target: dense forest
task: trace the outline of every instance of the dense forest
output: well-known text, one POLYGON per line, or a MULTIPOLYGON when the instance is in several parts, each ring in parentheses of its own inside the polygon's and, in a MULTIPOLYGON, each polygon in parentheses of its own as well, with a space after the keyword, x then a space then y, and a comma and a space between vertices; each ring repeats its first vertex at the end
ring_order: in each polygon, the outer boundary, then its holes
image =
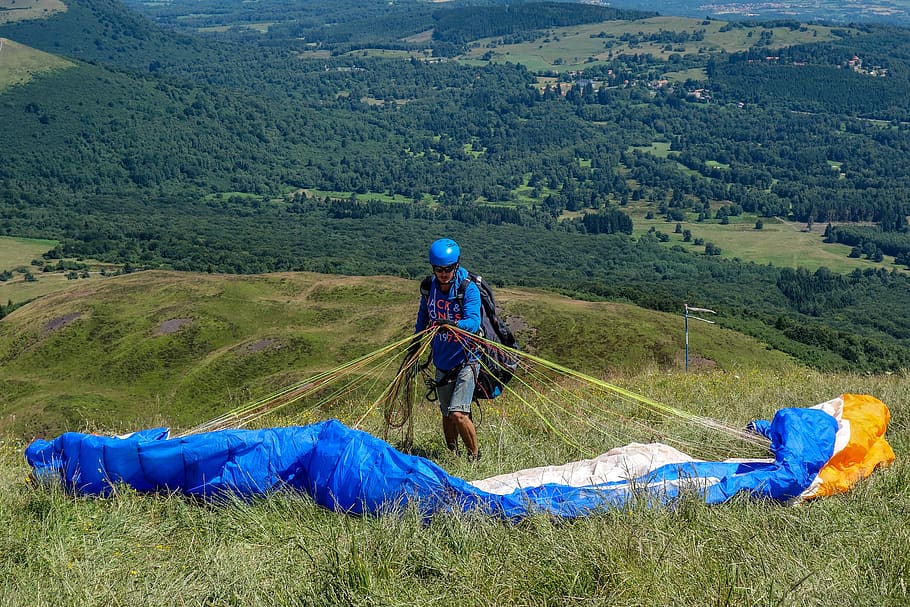
POLYGON ((910 128, 905 101, 910 91, 910 31, 874 26, 841 30, 837 40, 768 51, 767 23, 730 24, 755 31, 756 48, 742 53, 674 56, 663 65, 652 56, 621 54, 585 72, 601 86, 562 74, 535 74, 521 64, 443 60, 485 35, 529 37, 555 26, 606 19, 640 20, 650 15, 581 5, 510 5, 447 3, 312 2, 280 14, 278 3, 256 3, 261 19, 275 18, 267 33, 242 27, 254 19, 242 3, 194 4, 192 28, 180 18, 180 3, 125 6, 113 0, 72 0, 69 11, 44 20, 0 26, 0 36, 76 60, 76 67, 47 73, 0 92, 0 146, 9 151, 0 167, 0 234, 58 239, 62 244, 50 257, 76 256, 146 267, 225 272, 293 270, 421 276, 425 243, 445 233, 465 242, 466 262, 498 282, 554 289, 582 297, 618 299, 669 312, 705 300, 724 313, 721 321, 822 368, 901 369, 910 362, 910 325, 884 311, 906 306, 910 281, 886 268, 842 276, 826 271, 785 270, 667 248, 653 234, 634 239, 625 204, 647 202, 669 221, 719 221, 743 211, 811 223, 857 221, 875 224, 859 239, 841 225, 827 239, 857 246, 866 257, 910 251, 906 217, 910 209, 910 128), (705 73, 679 86, 657 85, 670 68, 705 73), (543 75, 568 83, 564 91, 537 82, 543 75), (669 146, 665 157, 645 152, 655 141, 669 146), (405 53, 391 57, 359 50, 368 47, 405 53), (695 89, 710 89, 710 99, 691 95, 695 89), (866 72, 850 64, 860 55, 866 72), (224 26, 203 34, 194 28, 224 26))

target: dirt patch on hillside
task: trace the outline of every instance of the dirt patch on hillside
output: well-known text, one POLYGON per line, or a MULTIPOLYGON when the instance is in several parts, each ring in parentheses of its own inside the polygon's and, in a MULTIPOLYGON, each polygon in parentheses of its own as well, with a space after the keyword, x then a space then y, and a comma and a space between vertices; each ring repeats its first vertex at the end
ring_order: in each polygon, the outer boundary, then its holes
MULTIPOLYGON (((698 370, 713 369, 717 367, 716 361, 690 353, 689 358, 689 371, 698 370)), ((678 367, 685 369, 685 353, 677 357, 676 363, 678 367)))
POLYGON ((275 339, 265 339, 249 344, 246 349, 248 353, 253 353, 261 351, 268 348, 277 347, 278 341, 275 339))
POLYGON ((47 333, 64 327, 80 317, 81 313, 71 313, 53 319, 46 324, 44 329, 47 333))
POLYGON ((531 327, 527 321, 523 318, 518 316, 506 316, 503 320, 508 328, 512 331, 519 343, 519 348, 531 354, 536 354, 536 349, 530 344, 535 341, 537 333, 536 328, 531 327))
POLYGON ((421 32, 413 35, 409 37, 402 39, 406 42, 413 43, 426 43, 431 41, 434 32, 433 28, 421 32))
POLYGON ((193 318, 176 318, 174 319, 169 319, 158 326, 154 333, 156 335, 166 335, 175 333, 182 327, 188 323, 192 322, 193 318))
POLYGON ((523 318, 514 316, 509 316, 504 318, 505 323, 514 333, 518 333, 527 330, 529 327, 529 325, 523 318))

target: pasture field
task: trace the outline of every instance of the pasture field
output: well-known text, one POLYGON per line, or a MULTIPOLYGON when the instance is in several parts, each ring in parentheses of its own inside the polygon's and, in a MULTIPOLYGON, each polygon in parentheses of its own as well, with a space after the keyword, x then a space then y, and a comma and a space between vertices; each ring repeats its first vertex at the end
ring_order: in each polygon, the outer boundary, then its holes
POLYGON ((705 21, 680 17, 661 16, 635 21, 613 21, 552 29, 537 40, 515 44, 501 44, 501 37, 484 39, 474 43, 465 59, 480 60, 489 52, 489 61, 520 63, 532 71, 567 71, 583 69, 585 65, 595 64, 623 54, 647 54, 665 61, 669 60, 671 54, 731 53, 745 50, 754 45, 760 32, 771 32, 768 50, 798 43, 821 42, 834 39, 829 26, 810 25, 798 30, 786 28, 760 29, 748 28, 720 31, 727 23, 722 21, 705 21), (620 38, 626 34, 642 38, 663 32, 687 33, 691 35, 704 31, 703 39, 674 43, 641 40, 624 42, 620 38))
MULTIPOLYGON (((657 213, 657 205, 650 202, 632 202, 623 209, 634 221, 633 235, 640 236, 652 228, 671 237, 665 246, 679 246, 696 253, 703 252, 703 246, 695 246, 694 239, 700 238, 721 248, 721 256, 789 268, 803 267, 813 271, 823 266, 840 273, 848 273, 855 269, 880 268, 907 270, 901 266, 894 266, 894 256, 885 256, 881 262, 849 257, 851 247, 841 244, 823 242, 825 223, 816 223, 810 231, 805 224, 789 221, 779 218, 765 218, 749 212, 729 219, 729 225, 723 225, 714 219, 698 223, 694 213, 688 212, 686 221, 680 222, 682 230, 691 230, 693 242, 683 242, 683 235, 675 233, 676 221, 669 222, 657 213), (762 230, 754 229, 759 219, 763 224, 762 230), (645 218, 650 211, 655 216, 651 219, 645 218)), ((661 158, 670 158, 670 146, 669 142, 655 141, 650 146, 634 148, 661 158)), ((691 169, 677 162, 677 169, 688 174, 697 174, 691 169)), ((713 161, 707 161, 717 166, 725 166, 713 161)))
POLYGON ((0 0, 0 24, 2 24, 31 19, 40 19, 45 18, 55 13, 67 11, 67 6, 60 0, 0 0))
POLYGON ((713 219, 701 223, 695 222, 693 213, 689 221, 680 222, 683 230, 691 230, 693 242, 683 242, 683 235, 674 233, 676 222, 668 222, 661 216, 656 216, 656 208, 644 205, 636 206, 630 204, 626 210, 633 219, 635 235, 640 236, 652 228, 671 237, 666 246, 678 245, 697 253, 703 252, 704 247, 693 244, 697 237, 721 247, 721 256, 731 258, 737 257, 745 261, 791 268, 802 267, 813 271, 823 266, 840 273, 848 273, 857 268, 861 270, 869 268, 903 269, 894 265, 894 257, 885 256, 882 262, 877 263, 870 260, 848 257, 851 247, 841 244, 824 243, 820 232, 816 229, 807 232, 805 224, 786 221, 779 218, 761 218, 756 215, 745 213, 737 217, 730 217, 729 225, 723 225, 713 219), (655 219, 644 219, 648 209, 655 212, 655 219), (762 230, 754 229, 759 218, 763 223, 762 230))
POLYGON ((353 192, 323 190, 308 188, 303 191, 309 196, 314 196, 322 198, 345 200, 349 199, 353 196, 362 201, 375 200, 387 203, 404 204, 413 203, 412 199, 398 194, 394 194, 371 192, 360 194, 353 192))
MULTIPOLYGON (((0 303, 5 305, 9 302, 17 304, 59 291, 73 285, 74 281, 67 278, 64 272, 49 272, 45 273, 33 268, 32 275, 36 280, 31 281, 25 280, 25 275, 17 273, 10 280, 0 283, 0 303)), ((90 281, 102 279, 97 273, 92 273, 90 281)), ((83 281, 88 279, 79 279, 83 281)))
MULTIPOLYGON (((37 74, 48 71, 59 69, 64 69, 75 65, 71 62, 51 54, 40 51, 4 38, 0 38, 0 94, 7 87, 28 82, 37 74)), ((2 12, 0 12, 0 19, 2 19, 2 12)))
POLYGON ((0 281, 0 304, 5 305, 10 302, 18 304, 73 286, 74 282, 89 280, 96 281, 106 278, 99 272, 102 268, 112 273, 118 270, 119 266, 112 264, 100 264, 94 261, 86 262, 90 267, 89 278, 68 279, 66 271, 43 272, 43 264, 53 265, 57 262, 43 260, 42 254, 54 248, 58 243, 53 240, 33 239, 9 237, 0 237, 0 271, 10 271, 12 276, 8 281, 0 281), (33 280, 26 280, 26 272, 32 276, 33 280), (32 264, 33 260, 41 265, 32 264))
POLYGON ((198 31, 204 33, 222 33, 234 28, 250 30, 263 34, 267 34, 271 26, 276 24, 273 22, 260 22, 258 23, 247 23, 230 25, 210 26, 198 28, 198 31))
POLYGON ((55 240, 34 239, 0 236, 0 271, 5 269, 12 270, 19 267, 30 268, 32 260, 42 260, 42 254, 54 248, 58 244, 55 240))

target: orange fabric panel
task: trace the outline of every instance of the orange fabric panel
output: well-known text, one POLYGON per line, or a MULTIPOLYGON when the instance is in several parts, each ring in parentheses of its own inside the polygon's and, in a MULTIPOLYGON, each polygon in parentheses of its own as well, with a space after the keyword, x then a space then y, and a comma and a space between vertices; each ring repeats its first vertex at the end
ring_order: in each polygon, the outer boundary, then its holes
POLYGON ((890 412, 886 405, 879 400, 868 395, 844 394, 842 420, 849 422, 850 436, 848 444, 831 458, 818 475, 821 482, 817 490, 811 497, 819 497, 847 491, 858 481, 868 476, 879 466, 886 466, 895 460, 895 455, 885 436, 890 417, 890 412))

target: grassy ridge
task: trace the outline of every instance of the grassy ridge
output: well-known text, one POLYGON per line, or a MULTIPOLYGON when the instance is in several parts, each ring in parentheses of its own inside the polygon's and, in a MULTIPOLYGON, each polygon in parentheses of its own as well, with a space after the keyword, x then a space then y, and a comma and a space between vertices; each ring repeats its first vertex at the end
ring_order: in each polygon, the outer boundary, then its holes
MULTIPOLYGON (((827 375, 804 371, 738 374, 716 371, 686 375, 652 370, 615 378, 672 404, 742 419, 765 414, 778 406, 811 404, 845 391, 875 393, 893 408, 889 437, 899 456, 893 468, 877 473, 848 494, 788 507, 740 498, 716 508, 685 500, 673 509, 650 509, 640 502, 618 511, 561 524, 540 516, 516 526, 473 515, 441 515, 428 522, 411 512, 399 518, 354 518, 324 511, 302 496, 290 494, 208 507, 178 496, 148 496, 121 489, 112 499, 74 498, 54 487, 37 487, 27 482, 20 441, 0 442, 0 523, 6 531, 0 538, 0 596, 4 605, 117 604, 168 605, 376 605, 545 605, 905 605, 907 601, 910 495, 906 491, 910 470, 902 456, 908 451, 905 403, 909 398, 907 377, 827 375)), ((514 431, 516 419, 489 420, 479 431, 486 456, 476 466, 449 456, 438 459, 451 473, 467 478, 482 478, 542 461, 560 462, 556 443, 543 436, 532 442, 514 431)), ((436 414, 423 408, 416 439, 423 448, 439 444, 436 414)))
MULTIPOLYGON (((97 425, 130 427, 159 423, 186 427, 372 351, 411 333, 416 309, 417 282, 393 277, 343 277, 303 273, 232 276, 155 271, 80 281, 14 311, 0 323, 0 427, 29 435, 97 425)), ((621 304, 583 303, 539 291, 500 289, 499 296, 508 315, 515 317, 521 341, 531 352, 595 375, 644 367, 683 368, 685 347, 682 317, 621 304)), ((794 366, 788 357, 736 332, 701 324, 690 331, 691 362, 697 368, 782 370, 794 366)))
POLYGON ((413 300, 401 284, 397 290, 383 289, 383 279, 327 279, 315 275, 231 277, 153 272, 80 283, 23 307, 3 320, 0 356, 5 362, 7 382, 17 387, 18 398, 5 397, 4 418, 8 424, 47 432, 90 422, 106 425, 127 422, 149 423, 157 416, 174 424, 192 424, 258 394, 271 392, 318 368, 330 368, 372 349, 406 330, 406 326, 390 319, 403 316, 413 300), (370 340, 360 337, 367 330, 370 340))
MULTIPOLYGON (((43 72, 68 68, 75 66, 71 62, 51 54, 40 51, 4 38, 0 38, 0 92, 11 86, 25 83, 31 80, 34 76, 43 72)), ((4 14, 0 11, 0 24, 4 14)))

